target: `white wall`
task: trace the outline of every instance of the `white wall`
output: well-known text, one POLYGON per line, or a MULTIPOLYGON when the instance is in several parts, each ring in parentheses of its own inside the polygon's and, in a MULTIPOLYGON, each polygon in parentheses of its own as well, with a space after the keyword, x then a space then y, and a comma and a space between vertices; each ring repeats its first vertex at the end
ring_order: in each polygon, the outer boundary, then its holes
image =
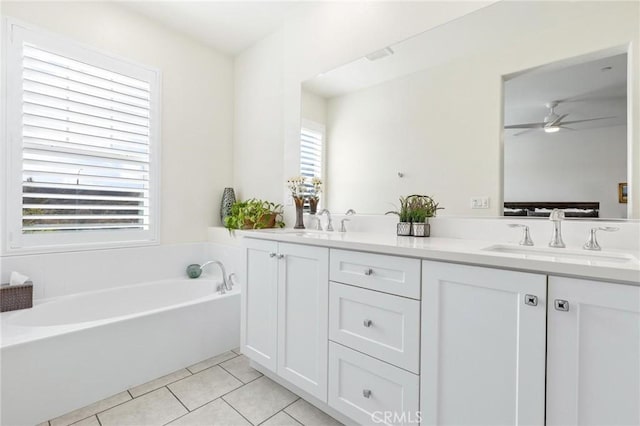
MULTIPOLYGON (((502 76, 563 59, 631 43, 630 76, 640 75, 639 56, 638 2, 624 2, 612 7, 610 2, 505 2, 490 7, 522 8, 529 24, 526 28, 510 27, 494 48, 435 67, 429 71, 432 79, 423 93, 423 128, 429 135, 429 150, 423 149, 424 140, 411 140, 407 156, 414 159, 407 165, 418 168, 418 160, 429 161, 426 151, 442 171, 437 182, 426 181, 424 188, 438 197, 460 194, 457 199, 447 198, 443 215, 460 214, 496 215, 502 202, 502 116, 502 76), (488 210, 469 210, 469 196, 490 195, 493 207, 488 210)), ((242 189, 275 197, 284 190, 284 177, 296 174, 300 109, 301 81, 430 27, 434 21, 425 20, 428 5, 387 4, 368 7, 358 4, 323 4, 312 13, 286 24, 282 31, 237 57, 236 65, 244 68, 244 74, 236 74, 237 103, 243 102, 239 88, 251 85, 255 88, 250 94, 253 99, 270 99, 270 109, 283 109, 282 121, 265 122, 262 115, 265 111, 236 107, 236 127, 260 122, 272 131, 270 138, 254 141, 236 132, 234 143, 247 151, 259 143, 263 149, 265 143, 282 155, 270 155, 268 165, 253 161, 243 164, 236 159, 235 174, 244 176, 242 183, 236 182, 242 189), (264 80, 262 68, 282 58, 282 75, 274 75, 271 82, 264 80), (247 63, 253 64, 253 70, 247 72, 247 63), (274 93, 276 84, 284 93, 274 93)), ((637 158, 640 151, 640 139, 636 133, 632 135, 629 159, 637 158)), ((629 97, 637 100, 640 95, 640 79, 632 78, 629 97)), ((640 109, 629 111, 630 128, 640 128, 640 109)), ((390 191, 398 189, 393 174, 387 180, 389 202, 396 202, 390 191)), ((633 186, 635 214, 639 216, 640 185, 633 186)), ((630 181, 640 182, 640 166, 636 160, 630 181)), ((400 127, 394 136, 396 141, 405 141, 409 136, 400 127)), ((357 194, 381 197, 377 186, 357 194)), ((496 14, 496 21, 484 25, 498 25, 505 20, 503 14, 496 14)), ((370 168, 371 176, 376 176, 379 159, 370 168)), ((397 164, 408 164, 402 159, 397 157, 397 164)), ((482 28, 478 28, 478 37, 482 36, 482 28)), ((337 186, 329 182, 334 192, 337 186)))
POLYGON ((205 241, 207 227, 219 223, 219 205, 223 188, 232 184, 233 65, 231 59, 194 40, 151 21, 114 3, 86 2, 3 2, 0 9, 3 15, 11 16, 44 29, 69 37, 81 43, 124 58, 160 69, 162 73, 162 126, 161 243, 205 241))
POLYGON ((301 98, 301 118, 309 120, 319 124, 327 125, 327 103, 325 99, 313 93, 303 90, 302 89, 301 98))
POLYGON ((283 82, 283 42, 282 33, 277 33, 260 42, 252 48, 249 55, 241 54, 235 61, 234 153, 233 159, 234 185, 237 191, 236 195, 237 199, 259 198, 266 199, 276 202, 281 202, 283 198, 283 171, 282 164, 283 140, 282 136, 283 122, 283 106, 282 102, 283 82))
POLYGON ((626 218, 626 204, 618 203, 618 183, 627 181, 626 149, 627 125, 586 129, 578 131, 562 131, 550 134, 536 132, 506 139, 504 150, 504 199, 511 202, 562 201, 600 201, 600 218, 626 218))

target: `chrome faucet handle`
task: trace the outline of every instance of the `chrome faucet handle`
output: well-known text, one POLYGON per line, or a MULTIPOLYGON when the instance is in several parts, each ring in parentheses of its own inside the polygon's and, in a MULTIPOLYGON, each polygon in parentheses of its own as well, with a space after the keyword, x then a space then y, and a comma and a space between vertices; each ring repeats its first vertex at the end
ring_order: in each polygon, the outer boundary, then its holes
POLYGON ((562 240, 561 229, 561 223, 565 218, 564 211, 556 208, 551 211, 549 218, 549 220, 553 222, 553 230, 552 237, 549 243, 549 247, 558 248, 565 248, 566 246, 562 240))
POLYGON ((523 228, 523 234, 522 238, 519 243, 520 245, 527 246, 531 246, 535 245, 531 238, 530 233, 529 226, 520 224, 509 224, 507 225, 511 228, 523 228))
POLYGON ((345 227, 345 222, 351 221, 349 220, 351 219, 343 218, 341 221, 341 225, 339 233, 340 232, 347 232, 346 225, 345 227))
POLYGON ((318 213, 318 216, 320 216, 326 213, 328 221, 327 226, 325 230, 330 232, 334 231, 332 224, 332 220, 330 211, 326 208, 324 209, 318 213))
POLYGON ((583 246, 583 249, 588 250, 596 251, 600 251, 601 247, 598 243, 596 236, 597 231, 599 230, 607 232, 614 232, 620 229, 616 227, 595 227, 590 229, 590 235, 588 239, 583 246))
POLYGON ((315 225, 313 224, 309 225, 314 229, 320 231, 322 231, 321 220, 319 216, 315 215, 310 215, 310 220, 311 220, 315 221, 315 225))
POLYGON ((560 221, 565 219, 565 215, 564 211, 556 208, 551 211, 549 218, 549 220, 554 221, 560 221))
POLYGON ((345 214, 345 216, 354 215, 356 214, 355 210, 351 209, 348 209, 345 214))

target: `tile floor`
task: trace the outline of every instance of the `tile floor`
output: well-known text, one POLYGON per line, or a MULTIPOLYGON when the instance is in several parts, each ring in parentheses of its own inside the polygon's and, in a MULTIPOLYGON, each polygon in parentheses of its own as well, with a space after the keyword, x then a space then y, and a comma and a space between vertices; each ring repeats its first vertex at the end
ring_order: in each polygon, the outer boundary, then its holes
POLYGON ((38 426, 151 426, 160 425, 183 426, 249 426, 253 425, 276 426, 333 426, 342 424, 252 368, 247 359, 237 349, 214 357, 133 388, 46 422, 38 426))

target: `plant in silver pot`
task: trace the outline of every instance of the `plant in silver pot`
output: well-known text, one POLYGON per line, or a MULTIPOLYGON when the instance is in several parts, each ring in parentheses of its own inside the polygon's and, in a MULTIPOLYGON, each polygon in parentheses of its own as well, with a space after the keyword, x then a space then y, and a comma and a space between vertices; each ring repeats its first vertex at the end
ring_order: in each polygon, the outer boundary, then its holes
POLYGON ((409 205, 410 197, 399 197, 400 204, 400 208, 396 211, 389 211, 384 214, 394 214, 399 217, 399 221, 397 225, 397 236, 411 236, 411 218, 409 210, 409 205))
POLYGON ((409 215, 412 223, 412 234, 417 237, 430 237, 430 225, 428 222, 428 218, 436 216, 437 210, 443 209, 432 197, 425 195, 413 195, 409 197, 408 206, 409 215))

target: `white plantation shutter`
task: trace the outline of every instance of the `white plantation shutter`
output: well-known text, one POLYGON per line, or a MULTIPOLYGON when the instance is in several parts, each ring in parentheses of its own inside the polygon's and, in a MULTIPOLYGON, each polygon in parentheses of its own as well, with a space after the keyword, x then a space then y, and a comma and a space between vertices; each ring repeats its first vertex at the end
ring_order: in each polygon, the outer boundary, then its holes
MULTIPOLYGON (((301 128, 300 157, 300 175, 306 177, 307 181, 306 185, 309 190, 312 186, 310 182, 312 177, 317 177, 322 179, 323 173, 324 132, 325 134, 324 126, 307 120, 303 120, 301 128)), ((308 208, 308 202, 305 201, 305 209, 308 208)))
POLYGON ((153 240, 155 228, 155 166, 154 155, 157 73, 77 46, 67 46, 59 40, 54 42, 20 26, 13 26, 11 33, 13 68, 8 72, 15 91, 10 98, 9 108, 14 114, 8 125, 14 124, 11 137, 14 146, 19 148, 10 168, 17 177, 13 182, 20 185, 9 192, 15 194, 21 207, 17 229, 11 229, 11 247, 38 245, 38 239, 47 244, 61 243, 153 240))

